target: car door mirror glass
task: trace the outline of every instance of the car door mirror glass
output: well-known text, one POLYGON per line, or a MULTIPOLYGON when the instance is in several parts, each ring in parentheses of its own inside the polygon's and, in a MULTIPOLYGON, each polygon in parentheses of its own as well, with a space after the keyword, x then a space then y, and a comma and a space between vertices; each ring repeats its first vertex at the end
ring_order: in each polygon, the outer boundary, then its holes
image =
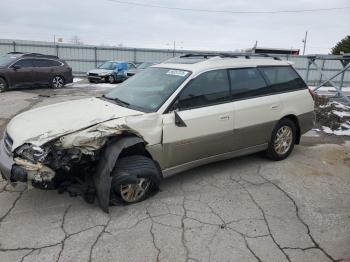
POLYGON ((186 123, 185 123, 178 113, 176 109, 174 112, 175 118, 175 125, 179 127, 187 127, 186 123))

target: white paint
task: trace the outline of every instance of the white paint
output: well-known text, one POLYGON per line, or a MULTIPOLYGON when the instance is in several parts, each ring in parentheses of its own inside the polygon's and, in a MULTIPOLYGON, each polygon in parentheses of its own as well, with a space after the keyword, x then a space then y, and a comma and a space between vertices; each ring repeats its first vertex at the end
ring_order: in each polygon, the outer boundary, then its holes
POLYGON ((51 105, 30 110, 19 115, 11 120, 7 127, 7 131, 13 140, 13 150, 25 143, 30 143, 34 145, 40 146, 51 140, 70 133, 75 132, 106 121, 127 116, 142 115, 143 113, 141 112, 125 108, 109 102, 96 98, 89 98, 87 99, 75 100, 51 105))

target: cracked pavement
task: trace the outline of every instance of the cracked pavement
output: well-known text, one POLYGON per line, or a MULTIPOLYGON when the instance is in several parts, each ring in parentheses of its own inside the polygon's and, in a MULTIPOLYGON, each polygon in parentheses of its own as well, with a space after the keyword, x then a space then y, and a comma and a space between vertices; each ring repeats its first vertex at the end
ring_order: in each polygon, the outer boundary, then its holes
MULTIPOLYGON (((171 177, 163 181, 160 193, 139 204, 110 207, 110 214, 103 213, 97 205, 89 205, 80 198, 72 198, 56 191, 26 190, 25 185, 19 184, 13 187, 5 181, 0 180, 0 261, 182 261, 350 261, 350 142, 345 142, 346 138, 305 136, 288 159, 280 162, 273 162, 258 154, 220 162, 194 169, 171 177)), ((9 92, 0 95, 0 132, 2 133, 10 118, 27 109, 62 101, 100 94, 111 88, 106 85, 92 85, 81 83, 58 90, 41 89, 9 92)))

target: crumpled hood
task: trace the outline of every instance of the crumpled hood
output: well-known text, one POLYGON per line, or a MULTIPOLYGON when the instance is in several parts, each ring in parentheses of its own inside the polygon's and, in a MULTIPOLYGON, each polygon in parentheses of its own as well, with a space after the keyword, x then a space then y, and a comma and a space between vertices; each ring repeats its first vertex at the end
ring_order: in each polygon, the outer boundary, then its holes
POLYGON ((51 105, 30 110, 18 115, 11 120, 7 127, 7 132, 13 141, 12 150, 25 143, 30 143, 37 146, 41 146, 49 141, 59 137, 97 124, 108 120, 131 116, 142 115, 145 113, 122 107, 104 100, 96 98, 88 98, 86 99, 70 101, 51 105))
POLYGON ((111 70, 101 69, 93 69, 95 70, 90 70, 88 73, 100 74, 107 75, 111 74, 115 71, 111 70))

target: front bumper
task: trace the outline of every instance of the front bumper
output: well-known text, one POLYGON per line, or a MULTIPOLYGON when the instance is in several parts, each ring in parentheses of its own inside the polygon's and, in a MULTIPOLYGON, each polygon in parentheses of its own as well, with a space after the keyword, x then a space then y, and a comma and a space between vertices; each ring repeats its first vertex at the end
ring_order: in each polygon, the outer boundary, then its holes
POLYGON ((107 78, 109 77, 105 76, 107 77, 95 76, 88 76, 88 78, 90 81, 97 82, 107 82, 107 78))
POLYGON ((0 172, 2 177, 7 180, 10 180, 12 167, 13 167, 14 163, 13 159, 12 154, 7 152, 5 148, 5 146, 3 140, 0 143, 0 172))

